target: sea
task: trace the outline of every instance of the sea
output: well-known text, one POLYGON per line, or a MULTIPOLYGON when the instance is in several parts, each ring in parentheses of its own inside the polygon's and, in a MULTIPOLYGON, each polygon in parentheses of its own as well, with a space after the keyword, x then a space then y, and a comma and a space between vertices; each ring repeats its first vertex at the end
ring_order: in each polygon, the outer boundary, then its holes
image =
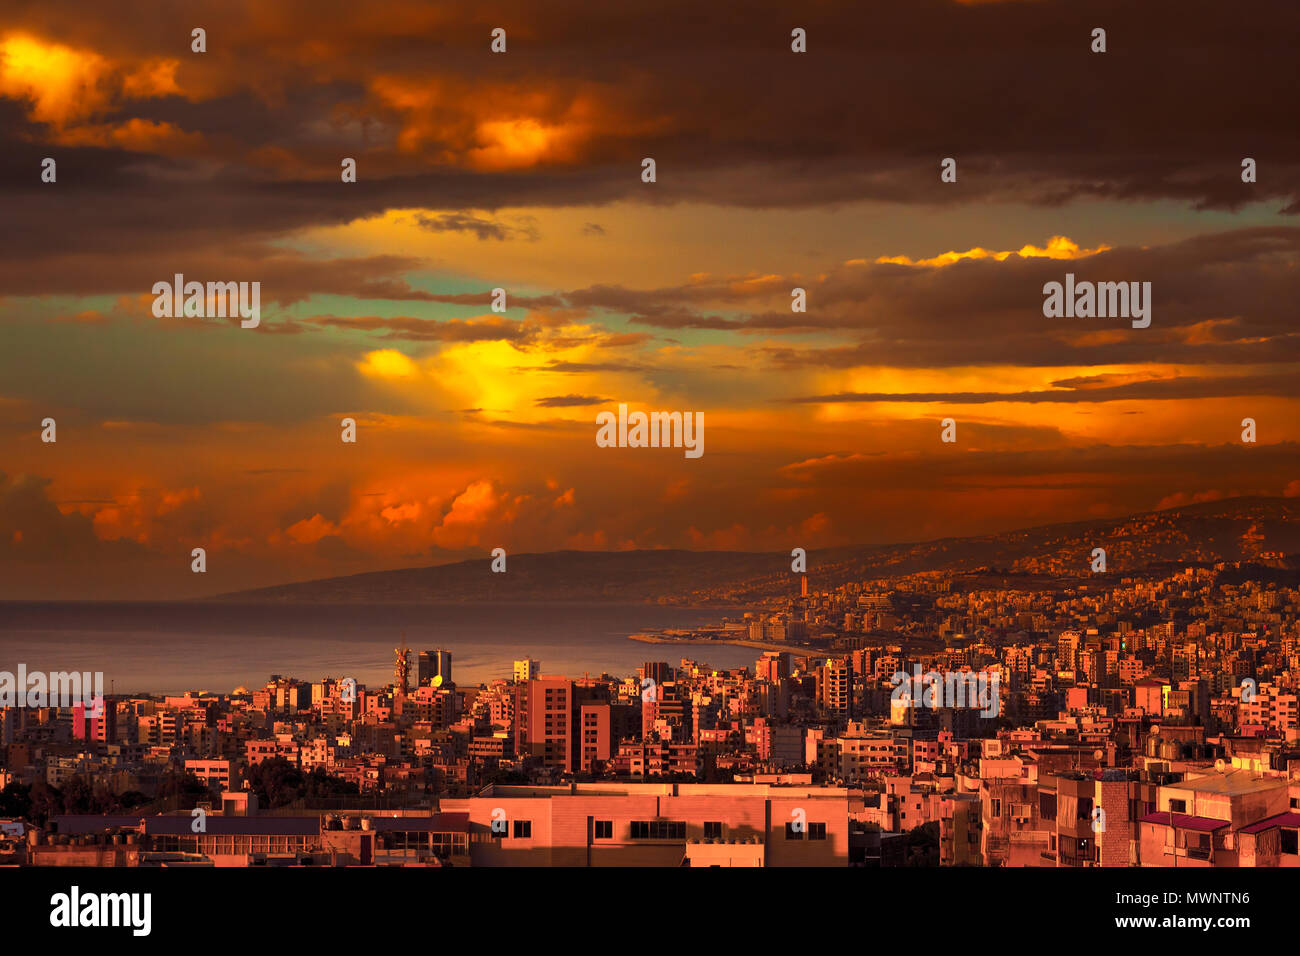
POLYGON ((404 641, 413 652, 440 649, 452 652, 452 679, 461 687, 512 676, 514 660, 528 658, 539 662, 541 674, 572 677, 605 673, 628 677, 644 661, 666 661, 676 666, 683 657, 720 669, 754 665, 762 651, 722 644, 670 646, 628 640, 630 634, 718 622, 737 611, 645 605, 515 605, 312 604, 308 605, 181 602, 0 602, 0 670, 15 673, 22 662, 28 671, 102 671, 110 693, 179 694, 189 690, 228 693, 237 687, 260 688, 272 674, 306 680, 353 677, 360 683, 378 687, 393 681, 394 650, 404 641))

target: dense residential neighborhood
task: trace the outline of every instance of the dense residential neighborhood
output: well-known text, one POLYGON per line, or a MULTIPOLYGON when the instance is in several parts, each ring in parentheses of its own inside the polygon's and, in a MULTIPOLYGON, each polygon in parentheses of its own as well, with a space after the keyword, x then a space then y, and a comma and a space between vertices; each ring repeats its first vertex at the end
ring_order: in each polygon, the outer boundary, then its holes
POLYGON ((1284 866, 1300 864, 1300 742, 1296 741, 1300 595, 1281 555, 1262 551, 1249 562, 1219 562, 1052 582, 1037 572, 920 573, 817 590, 805 575, 762 608, 694 632, 661 635, 655 648, 688 643, 692 657, 644 663, 634 675, 551 675, 536 659, 517 659, 510 674, 477 686, 456 685, 450 651, 396 649, 392 684, 369 688, 342 674, 313 681, 274 674, 261 688, 161 696, 111 695, 99 706, 3 708, 0 852, 11 863, 45 866, 265 865, 1064 866, 1284 866), (710 642, 767 644, 752 667, 714 670, 703 661, 710 642))

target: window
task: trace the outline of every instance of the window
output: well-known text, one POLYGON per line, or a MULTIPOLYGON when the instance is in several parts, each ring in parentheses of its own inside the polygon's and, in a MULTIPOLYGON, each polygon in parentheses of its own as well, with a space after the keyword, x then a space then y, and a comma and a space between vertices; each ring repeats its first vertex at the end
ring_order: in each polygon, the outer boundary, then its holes
POLYGON ((1092 819, 1093 802, 1092 798, 1084 797, 1080 797, 1078 801, 1077 819, 1082 820, 1092 819))
POLYGON ((1295 855, 1300 851, 1298 847, 1298 831, 1294 829, 1280 829, 1279 833, 1280 839, 1280 853, 1295 855))
POLYGON ((685 840, 685 822, 656 820, 657 821, 632 821, 631 826, 631 835, 633 839, 685 840))
POLYGON ((594 837, 597 839, 612 839, 612 821, 605 821, 597 820, 594 824, 594 837))
POLYGON ((517 839, 526 839, 531 838, 531 821, 527 820, 517 820, 513 822, 513 837, 517 839))
POLYGON ((991 798, 991 816, 996 818, 1001 816, 1001 798, 991 798))
POLYGON ((809 840, 826 840, 826 823, 809 823, 809 840))
POLYGON ((706 839, 721 839, 723 835, 723 822, 705 822, 704 827, 704 835, 706 839))
POLYGON ((802 829, 798 830, 794 829, 796 825, 794 822, 787 822, 785 825, 786 840, 803 840, 803 834, 802 829))
POLYGON ((1186 814, 1186 801, 1184 800, 1171 799, 1169 802, 1169 811, 1172 813, 1186 814))

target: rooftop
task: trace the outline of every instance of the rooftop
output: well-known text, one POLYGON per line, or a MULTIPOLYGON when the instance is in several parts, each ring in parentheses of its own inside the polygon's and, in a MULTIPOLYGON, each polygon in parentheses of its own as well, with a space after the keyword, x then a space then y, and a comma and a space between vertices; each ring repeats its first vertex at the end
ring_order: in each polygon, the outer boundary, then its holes
POLYGON ((1139 822, 1148 823, 1204 832, 1212 832, 1230 825, 1228 821, 1219 820, 1211 818, 1166 812, 1154 812, 1143 816, 1139 822))
POLYGON ((490 785, 475 796, 482 797, 517 798, 547 798, 559 796, 658 796, 673 797, 706 796, 751 797, 769 796, 780 798, 804 797, 813 798, 848 798, 848 788, 842 787, 807 785, 784 785, 768 783, 697 784, 691 783, 592 783, 588 782, 553 785, 490 785))
POLYGON ((1262 831, 1279 827, 1300 828, 1300 813, 1292 811, 1287 811, 1254 823, 1242 828, 1241 832, 1254 834, 1262 831))
POLYGON ((370 817, 370 826, 373 831, 380 832, 405 831, 438 832, 469 832, 469 814, 462 812, 434 813, 429 816, 413 816, 391 817, 376 816, 370 817))
MULTIPOLYGON (((314 836, 320 834, 320 817, 315 815, 308 817, 226 817, 210 815, 206 818, 204 833, 209 836, 220 835, 314 836)), ((151 835, 191 836, 193 820, 189 815, 181 816, 154 816, 145 818, 145 832, 151 835)))
MULTIPOLYGON (((50 815, 46 831, 63 835, 80 835, 97 834, 111 828, 126 827, 138 827, 145 814, 130 815, 50 815)), ((185 817, 186 823, 189 824, 189 818, 185 817)))
POLYGON ((1287 781, 1280 777, 1264 777, 1243 769, 1236 769, 1222 773, 1214 772, 1170 786, 1176 789, 1204 793, 1224 795, 1241 795, 1288 787, 1287 781))

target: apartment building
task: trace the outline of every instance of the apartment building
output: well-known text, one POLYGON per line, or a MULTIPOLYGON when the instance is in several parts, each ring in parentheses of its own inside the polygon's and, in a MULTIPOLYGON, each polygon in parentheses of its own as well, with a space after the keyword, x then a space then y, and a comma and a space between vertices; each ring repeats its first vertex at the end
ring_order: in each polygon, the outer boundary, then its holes
POLYGON ((575 784, 557 787, 493 787, 475 798, 440 800, 441 811, 467 813, 471 832, 470 857, 474 866, 679 866, 686 865, 807 866, 848 866, 849 854, 848 791, 841 788, 788 787, 763 784, 632 784, 575 784))
MULTIPOLYGON (((1140 818, 1140 859, 1143 866, 1213 867, 1238 866, 1243 843, 1242 831, 1265 820, 1287 813, 1290 809, 1288 779, 1275 775, 1262 775, 1254 770, 1224 766, 1157 789, 1156 809, 1140 818)), ((1260 852, 1260 830, 1250 832, 1252 854, 1260 852)))

